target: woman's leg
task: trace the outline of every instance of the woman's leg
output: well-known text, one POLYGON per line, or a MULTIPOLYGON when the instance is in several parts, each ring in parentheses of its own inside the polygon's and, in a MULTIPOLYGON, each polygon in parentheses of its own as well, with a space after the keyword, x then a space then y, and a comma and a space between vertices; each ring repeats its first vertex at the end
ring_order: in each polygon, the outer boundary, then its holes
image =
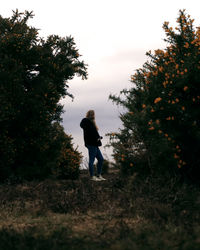
POLYGON ((101 152, 99 148, 97 146, 97 150, 96 157, 98 161, 97 166, 97 175, 101 175, 103 162, 104 159, 101 152))
POLYGON ((89 172, 91 177, 94 176, 94 163, 97 152, 97 147, 93 146, 87 145, 89 156, 89 172))

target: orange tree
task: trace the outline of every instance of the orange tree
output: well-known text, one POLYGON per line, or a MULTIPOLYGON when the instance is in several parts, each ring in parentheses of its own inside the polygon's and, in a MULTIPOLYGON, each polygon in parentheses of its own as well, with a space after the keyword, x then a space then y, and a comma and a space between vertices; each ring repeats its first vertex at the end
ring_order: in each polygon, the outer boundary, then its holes
POLYGON ((114 155, 118 163, 121 163, 123 171, 140 171, 147 173, 165 173, 169 172, 174 174, 180 172, 193 179, 199 179, 200 175, 200 160, 199 156, 200 148, 200 111, 199 107, 200 101, 200 27, 194 28, 192 19, 184 11, 180 10, 177 20, 178 26, 174 30, 166 21, 163 26, 166 34, 166 40, 167 45, 164 50, 159 49, 154 51, 154 53, 148 52, 147 55, 150 59, 130 78, 133 84, 133 88, 122 90, 120 96, 110 95, 112 101, 124 107, 126 110, 120 117, 124 126, 117 134, 110 134, 111 138, 111 144, 114 148, 114 155))
POLYGON ((61 115, 63 111, 63 106, 59 103, 60 99, 66 96, 72 96, 68 91, 67 81, 72 79, 75 75, 80 76, 84 79, 87 77, 86 66, 83 61, 79 60, 79 54, 72 37, 61 37, 54 35, 49 36, 46 40, 39 37, 37 29, 28 25, 29 19, 33 17, 32 12, 25 11, 23 14, 16 11, 11 18, 4 18, 0 16, 0 105, 1 103, 0 113, 0 178, 4 179, 11 175, 18 175, 27 178, 35 178, 47 176, 51 171, 51 167, 57 158, 55 146, 52 135, 56 133, 53 123, 61 121, 61 115))

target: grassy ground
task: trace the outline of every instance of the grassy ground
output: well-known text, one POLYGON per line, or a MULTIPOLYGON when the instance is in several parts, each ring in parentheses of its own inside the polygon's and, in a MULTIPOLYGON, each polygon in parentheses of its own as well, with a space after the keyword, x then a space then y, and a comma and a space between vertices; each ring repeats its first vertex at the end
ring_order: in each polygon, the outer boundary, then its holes
POLYGON ((101 182, 93 182, 89 180, 88 173, 82 172, 79 180, 73 181, 48 179, 42 182, 32 182, 12 185, 4 184, 0 186, 0 249, 25 249, 29 250, 36 249, 48 250, 53 249, 86 249, 90 250, 97 249, 126 250, 139 249, 139 250, 176 249, 191 250, 200 249, 200 193, 199 188, 187 185, 179 184, 175 181, 162 182, 163 180, 149 179, 139 180, 135 175, 128 179, 121 178, 117 170, 112 170, 106 175, 107 181, 101 182))

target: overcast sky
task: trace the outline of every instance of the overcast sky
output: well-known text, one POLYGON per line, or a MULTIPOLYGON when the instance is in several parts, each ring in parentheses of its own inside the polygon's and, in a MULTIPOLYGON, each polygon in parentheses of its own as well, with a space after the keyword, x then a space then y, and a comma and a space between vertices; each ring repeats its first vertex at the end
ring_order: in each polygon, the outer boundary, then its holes
MULTIPOLYGON (((34 11, 35 17, 29 24, 40 29, 40 36, 45 38, 47 36, 53 34, 59 35, 63 37, 71 35, 74 39, 82 58, 88 66, 88 80, 83 80, 76 78, 68 83, 70 87, 68 91, 76 97, 73 102, 68 98, 61 101, 65 106, 65 113, 63 116, 63 123, 66 133, 71 134, 75 145, 84 156, 87 157, 87 151, 83 144, 82 131, 79 126, 81 120, 89 109, 94 109, 96 113, 96 119, 100 134, 104 137, 103 144, 105 145, 107 141, 105 134, 109 132, 117 131, 121 124, 118 117, 120 110, 108 100, 109 94, 118 94, 119 91, 130 86, 130 76, 134 74, 135 70, 141 67, 147 59, 145 53, 150 50, 161 49, 167 45, 162 40, 166 37, 162 28, 164 21, 169 21, 171 26, 175 27, 179 9, 186 9, 186 13, 191 15, 195 20, 194 25, 200 26, 200 4, 198 0, 170 0, 166 1, 156 0, 72 0, 36 0, 32 1, 24 0, 6 0, 1 3, 0 15, 4 17, 8 17, 12 15, 12 10, 18 9, 20 12, 25 10, 34 11)), ((112 151, 106 150, 102 147, 102 151, 109 159, 112 151)))

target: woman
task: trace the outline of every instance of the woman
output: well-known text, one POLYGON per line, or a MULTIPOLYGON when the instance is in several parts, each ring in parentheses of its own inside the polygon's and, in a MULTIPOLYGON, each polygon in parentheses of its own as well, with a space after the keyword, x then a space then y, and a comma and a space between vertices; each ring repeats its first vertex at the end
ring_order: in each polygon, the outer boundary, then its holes
POLYGON ((91 178, 91 180, 98 181, 105 180, 107 180, 102 177, 101 173, 102 171, 103 157, 99 148, 102 144, 101 143, 102 136, 101 138, 98 132, 98 128, 95 121, 95 114, 94 110, 90 110, 86 113, 86 117, 81 120, 80 126, 83 130, 84 134, 84 141, 85 145, 88 149, 89 157, 89 170, 91 178), (96 157, 98 161, 97 166, 97 176, 98 177, 94 176, 94 169, 93 165, 96 157))

